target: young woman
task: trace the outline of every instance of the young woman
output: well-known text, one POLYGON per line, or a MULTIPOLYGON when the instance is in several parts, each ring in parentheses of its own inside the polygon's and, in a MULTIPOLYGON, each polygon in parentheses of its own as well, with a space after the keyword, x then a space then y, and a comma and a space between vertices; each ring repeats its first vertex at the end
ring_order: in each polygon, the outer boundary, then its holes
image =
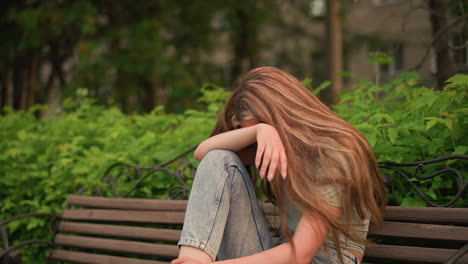
POLYGON ((294 77, 284 71, 271 67, 262 67, 250 71, 238 80, 218 122, 211 136, 200 144, 193 156, 201 162, 197 170, 189 201, 183 229, 179 243, 180 248, 179 257, 171 264, 188 264, 211 263, 218 259, 221 263, 269 263, 360 263, 364 251, 369 221, 380 223, 382 219, 382 211, 386 201, 383 183, 378 173, 378 167, 372 150, 364 136, 348 123, 337 116, 294 77), (258 203, 250 177, 243 165, 254 164, 259 170, 259 178, 269 181, 269 189, 279 208, 282 236, 279 245, 273 244, 265 218, 258 203))

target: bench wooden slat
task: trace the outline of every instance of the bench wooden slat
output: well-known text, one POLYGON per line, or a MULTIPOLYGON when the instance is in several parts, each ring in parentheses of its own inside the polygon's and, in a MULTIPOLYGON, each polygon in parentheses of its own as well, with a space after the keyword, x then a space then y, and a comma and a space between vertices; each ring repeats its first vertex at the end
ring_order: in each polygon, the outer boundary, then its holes
POLYGON ((384 219, 388 221, 405 221, 412 222, 435 223, 451 223, 455 224, 468 225, 468 214, 466 208, 445 208, 423 207, 407 207, 391 206, 387 206, 384 215, 384 219))
POLYGON ((263 211, 265 214, 266 215, 279 215, 279 208, 275 205, 271 203, 261 202, 260 201, 260 205, 263 210, 263 211))
MULTIPOLYGON (((120 209, 133 210, 168 211, 176 211, 183 212, 186 210, 187 200, 163 200, 151 199, 129 198, 113 198, 89 196, 69 195, 66 202, 71 205, 95 208, 120 209)), ((445 223, 455 223, 468 225, 468 215, 463 208, 444 208, 422 207, 409 207, 387 206, 385 213, 385 220, 398 221, 445 223)), ((279 215, 279 210, 274 204, 261 202, 261 206, 264 210, 266 215, 279 215)))
MULTIPOLYGON (((387 206, 384 213, 384 219, 388 221, 412 222, 425 223, 451 223, 463 225, 468 225, 468 214, 465 208, 446 208, 424 207, 409 207, 391 206, 387 206)), ((274 205, 270 203, 260 203, 266 215, 270 215, 274 216, 279 214, 279 209, 274 205)))
POLYGON ((131 238, 147 240, 162 241, 176 242, 179 240, 181 231, 177 230, 154 228, 150 228, 129 226, 116 225, 98 224, 80 223, 70 222, 61 222, 58 227, 60 232, 79 233, 79 234, 98 235, 109 236, 127 238, 131 238))
POLYGON ((133 241, 117 240, 98 238, 78 236, 57 234, 54 242, 59 245, 96 249, 114 252, 121 252, 154 256, 168 257, 175 258, 178 254, 178 250, 176 245, 170 245, 151 243, 137 242, 133 241))
MULTIPOLYGON (((178 241, 181 231, 155 228, 142 226, 137 224, 158 224, 181 225, 184 219, 187 201, 180 201, 95 197, 71 195, 68 199, 68 205, 86 207, 82 209, 66 209, 62 216, 63 221, 59 224, 59 232, 108 237, 102 238, 61 234, 56 235, 56 243, 60 245, 114 252, 137 254, 175 258, 178 253, 177 246, 122 240, 117 238, 123 238, 153 241, 167 241, 172 243, 178 241), (75 220, 78 222, 66 222, 66 220, 75 220), (112 223, 124 223, 119 225, 112 223), (105 224, 100 222, 110 222, 105 224)), ((468 243, 468 228, 463 226, 468 226, 468 212, 466 208, 437 208, 403 207, 387 206, 384 215, 385 222, 378 231, 372 224, 368 235, 376 237, 387 237, 381 242, 387 242, 393 239, 400 241, 406 240, 410 245, 414 241, 432 240, 433 245, 442 246, 450 244, 449 249, 407 246, 379 245, 368 247, 365 253, 365 262, 371 263, 383 261, 392 262, 398 262, 440 263, 446 260, 457 251, 452 248, 462 244, 468 243), (453 225, 440 225, 449 223, 453 225)), ((279 209, 271 203, 260 203, 274 231, 280 224, 279 209)), ((464 256, 458 263, 468 263, 468 256, 464 256)), ((113 257, 105 255, 98 256, 113 257)))
POLYGON ((375 226, 371 225, 369 231, 369 235, 385 236, 390 237, 412 238, 419 239, 429 239, 462 242, 468 243, 468 228, 464 227, 454 226, 439 225, 427 224, 405 223, 397 222, 384 222, 381 228, 377 229, 375 226))
POLYGON ((144 211, 122 210, 96 209, 66 209, 62 215, 62 219, 71 220, 86 220, 103 221, 126 222, 149 223, 176 224, 183 224, 185 212, 155 211, 144 211))
POLYGON ((151 199, 129 198, 117 198, 99 197, 91 196, 69 195, 67 199, 68 205, 80 206, 94 208, 122 209, 133 210, 141 210, 164 211, 186 211, 187 201, 185 200, 163 200, 151 199))
MULTIPOLYGON (((79 206, 93 208, 119 209, 132 210, 143 210, 166 211, 181 211, 185 212, 188 201, 186 200, 163 200, 153 199, 131 198, 113 198, 92 196, 70 195, 67 198, 67 204, 70 206, 79 206)), ((266 215, 278 215, 279 211, 278 207, 271 203, 261 202, 261 206, 266 215)))
MULTIPOLYGON (((369 262, 369 259, 387 260, 394 261, 416 262, 429 263, 443 263, 449 259, 457 250, 455 249, 426 248, 418 247, 402 246, 386 245, 378 245, 366 248, 365 253, 365 261, 369 262)), ((457 261, 457 264, 468 263, 468 255, 464 255, 462 258, 457 261)))
POLYGON ((106 255, 79 252, 60 250, 55 250, 51 252, 50 259, 60 261, 65 261, 75 263, 98 264, 111 264, 109 263, 116 264, 169 264, 169 262, 154 261, 150 260, 134 259, 123 257, 118 257, 106 255))

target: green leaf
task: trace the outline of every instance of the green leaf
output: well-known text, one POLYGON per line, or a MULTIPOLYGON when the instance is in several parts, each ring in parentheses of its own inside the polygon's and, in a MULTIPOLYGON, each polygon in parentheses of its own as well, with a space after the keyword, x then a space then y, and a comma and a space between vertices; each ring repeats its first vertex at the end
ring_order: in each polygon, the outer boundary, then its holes
POLYGON ((376 113, 370 118, 372 122, 379 123, 383 121, 384 121, 388 124, 394 124, 395 122, 395 120, 389 115, 385 113, 376 113))
POLYGON ((338 73, 338 75, 344 78, 349 79, 355 78, 357 76, 354 73, 345 71, 343 72, 338 73))
POLYGON ((91 171, 91 167, 85 164, 78 164, 74 167, 72 168, 71 173, 76 174, 87 174, 91 171))
POLYGON ((28 205, 33 207, 34 208, 39 208, 40 204, 39 206, 39 201, 35 200, 24 200, 19 203, 24 206, 24 205, 28 205))
POLYGON ((450 78, 446 81, 447 85, 443 88, 446 90, 456 89, 461 88, 468 88, 468 75, 464 74, 456 74, 450 78))
POLYGON ((369 55, 373 58, 369 60, 366 62, 369 64, 388 64, 392 62, 394 60, 386 54, 381 52, 370 52, 369 55))
POLYGON ((438 123, 439 123, 440 118, 439 120, 439 118, 434 118, 432 119, 426 123, 426 130, 428 130, 438 123))
POLYGON ((435 200, 437 200, 437 196, 432 189, 428 189, 425 193, 425 194, 435 200))
POLYGON ((310 90, 312 90, 312 79, 310 78, 305 78, 301 83, 310 90))
POLYGON ((376 134, 372 133, 368 133, 367 135, 366 133, 366 137, 368 141, 372 148, 373 147, 376 145, 377 139, 376 134))
POLYGON ((418 196, 414 197, 411 196, 403 198, 401 203, 400 206, 409 207, 423 207, 427 206, 427 203, 420 197, 418 196))
POLYGON ((468 146, 460 145, 459 147, 458 145, 452 153, 453 155, 460 154, 458 155, 463 155, 467 153, 468 151, 468 146))
POLYGON ((360 123, 356 125, 355 124, 355 128, 361 131, 371 130, 375 127, 374 126, 366 122, 361 122, 363 123, 360 123))
POLYGON ((394 128, 389 128, 388 131, 388 135, 390 140, 392 144, 395 144, 395 142, 398 137, 398 130, 394 128))
POLYGON ((453 120, 451 119, 447 119, 449 118, 445 119, 441 122, 445 125, 445 126, 451 130, 453 130, 453 120))
POLYGON ((409 129, 405 128, 406 127, 401 127, 398 131, 401 135, 406 136, 410 136, 410 134, 409 129))
POLYGON ((318 87, 313 90, 313 91, 315 95, 319 95, 321 91, 325 89, 331 85, 331 81, 325 81, 321 83, 318 87))
POLYGON ((35 228, 40 225, 40 221, 37 219, 30 219, 27 225, 26 230, 30 230, 35 228))

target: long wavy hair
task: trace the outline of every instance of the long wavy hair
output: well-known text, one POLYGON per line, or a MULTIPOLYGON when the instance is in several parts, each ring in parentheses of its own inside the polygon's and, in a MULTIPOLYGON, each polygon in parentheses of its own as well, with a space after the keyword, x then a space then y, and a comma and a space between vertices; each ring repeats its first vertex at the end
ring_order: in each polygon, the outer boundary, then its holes
POLYGON ((349 239, 365 245, 366 241, 351 231, 349 224, 356 213, 362 220, 370 217, 370 221, 378 224, 382 223, 382 213, 386 200, 383 182, 378 172, 378 167, 374 153, 364 136, 351 125, 339 117, 324 104, 299 81, 291 75, 275 67, 262 67, 251 70, 239 78, 234 85, 232 94, 226 103, 222 114, 211 134, 213 135, 235 129, 235 125, 250 117, 262 123, 269 124, 276 128, 285 147, 288 165, 288 176, 285 180, 277 173, 270 185, 271 191, 279 208, 282 231, 295 248, 294 243, 287 229, 284 202, 284 196, 297 208, 304 212, 314 213, 329 225, 336 249, 341 257, 341 247, 338 240, 340 233, 349 239), (329 207, 319 188, 324 184, 332 184, 336 189, 341 208, 339 218, 333 217, 329 207))

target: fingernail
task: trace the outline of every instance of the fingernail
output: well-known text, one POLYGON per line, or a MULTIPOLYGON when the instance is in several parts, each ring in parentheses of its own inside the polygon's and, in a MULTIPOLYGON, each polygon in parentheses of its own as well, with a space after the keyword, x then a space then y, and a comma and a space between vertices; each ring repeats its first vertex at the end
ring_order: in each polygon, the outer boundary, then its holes
POLYGON ((260 177, 263 179, 265 175, 265 173, 264 172, 260 172, 260 177))

